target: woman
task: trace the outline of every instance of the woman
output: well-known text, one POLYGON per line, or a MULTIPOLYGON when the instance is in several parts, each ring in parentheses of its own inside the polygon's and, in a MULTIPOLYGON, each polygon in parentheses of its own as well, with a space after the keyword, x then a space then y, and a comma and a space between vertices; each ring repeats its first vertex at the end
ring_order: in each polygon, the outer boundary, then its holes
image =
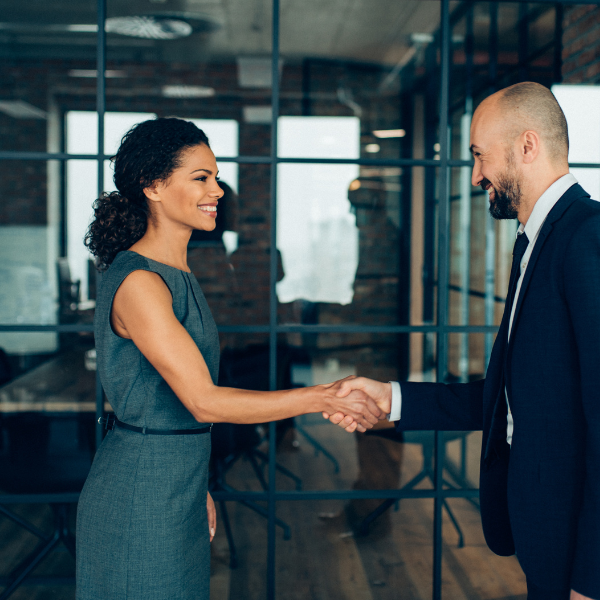
POLYGON ((167 600, 207 599, 209 595, 209 542, 215 534, 216 518, 214 505, 207 489, 211 422, 260 423, 312 412, 342 413, 352 416, 360 430, 371 427, 381 415, 374 403, 360 392, 344 398, 335 397, 339 384, 275 392, 260 392, 217 387, 219 348, 217 329, 202 292, 186 263, 186 248, 193 229, 214 230, 218 201, 223 193, 218 183, 216 162, 205 134, 190 122, 170 117, 140 123, 125 135, 116 156, 114 181, 118 191, 102 195, 95 203, 95 216, 84 241, 105 273, 98 296, 95 317, 95 334, 99 376, 117 418, 99 449, 80 498, 77 520, 77 600, 167 600))

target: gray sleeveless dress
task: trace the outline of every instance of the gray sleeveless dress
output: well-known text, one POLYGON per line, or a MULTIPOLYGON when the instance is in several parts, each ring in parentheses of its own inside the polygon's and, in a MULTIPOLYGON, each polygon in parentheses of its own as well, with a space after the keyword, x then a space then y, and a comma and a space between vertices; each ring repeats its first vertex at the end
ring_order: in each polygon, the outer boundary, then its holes
MULTIPOLYGON (((210 549, 206 505, 210 434, 180 435, 149 435, 117 428, 108 432, 97 453, 80 498, 77 516, 77 600, 205 600, 209 599, 210 549)), ((131 341, 119 337, 111 330, 110 315, 114 295, 126 276, 136 270, 152 271, 160 275, 172 293, 174 313, 197 344, 207 364, 214 382, 218 378, 219 346, 217 329, 201 289, 193 275, 129 251, 119 253, 103 278, 95 312, 95 335, 98 371, 107 397, 118 419, 130 425, 159 429, 187 429, 206 426, 197 422, 160 375, 131 341)))

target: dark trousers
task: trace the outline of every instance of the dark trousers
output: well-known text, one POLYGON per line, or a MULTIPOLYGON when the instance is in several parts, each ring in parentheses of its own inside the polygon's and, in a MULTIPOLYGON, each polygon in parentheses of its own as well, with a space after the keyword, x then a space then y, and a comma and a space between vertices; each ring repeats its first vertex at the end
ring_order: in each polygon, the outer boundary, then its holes
POLYGON ((534 585, 527 579, 527 587, 528 591, 527 600, 569 600, 570 596, 570 589, 560 591, 554 590, 545 590, 534 585))

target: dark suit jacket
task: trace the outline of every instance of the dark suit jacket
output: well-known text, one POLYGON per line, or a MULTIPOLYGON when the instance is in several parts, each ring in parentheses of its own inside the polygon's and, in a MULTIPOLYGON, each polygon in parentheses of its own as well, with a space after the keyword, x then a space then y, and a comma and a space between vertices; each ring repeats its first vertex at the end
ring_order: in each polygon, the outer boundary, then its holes
POLYGON ((486 379, 465 384, 403 383, 401 420, 396 423, 398 430, 483 430, 480 488, 482 524, 487 543, 499 555, 516 554, 529 580, 543 589, 573 589, 592 598, 600 598, 600 203, 593 201, 578 184, 573 186, 557 202, 543 225, 527 267, 517 303, 510 342, 506 348, 510 310, 507 306, 492 352, 486 379), (506 386, 515 423, 511 449, 506 442, 506 386))

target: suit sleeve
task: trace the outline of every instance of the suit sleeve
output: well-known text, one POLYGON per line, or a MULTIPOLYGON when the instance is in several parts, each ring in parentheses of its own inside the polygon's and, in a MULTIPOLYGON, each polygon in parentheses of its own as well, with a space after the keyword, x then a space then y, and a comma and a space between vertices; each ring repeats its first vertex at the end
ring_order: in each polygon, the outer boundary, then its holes
POLYGON ((585 475, 582 504, 579 517, 572 581, 572 588, 583 595, 593 598, 600 598, 600 213, 583 220, 566 248, 564 266, 565 294, 576 343, 578 355, 582 407, 585 429, 585 475))
POLYGON ((400 420, 396 422, 396 430, 440 430, 452 431, 481 430, 483 426, 483 392, 485 379, 463 384, 419 383, 409 382, 401 384, 402 403, 400 420))

